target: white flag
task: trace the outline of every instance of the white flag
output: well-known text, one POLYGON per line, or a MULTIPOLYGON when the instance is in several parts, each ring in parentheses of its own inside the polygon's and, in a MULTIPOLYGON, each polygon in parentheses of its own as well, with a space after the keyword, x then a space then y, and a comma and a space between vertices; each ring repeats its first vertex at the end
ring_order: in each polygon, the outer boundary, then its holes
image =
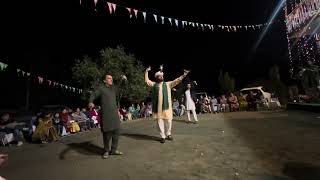
POLYGON ((153 14, 154 18, 157 24, 157 15, 153 14))
POLYGON ((143 14, 145 24, 146 22, 146 12, 142 12, 143 14))
POLYGON ((163 25, 164 23, 164 18, 165 17, 161 16, 161 21, 163 25))
POLYGON ((179 20, 175 19, 175 23, 178 28, 178 21, 179 20))
POLYGON ((168 18, 169 21, 172 26, 172 19, 170 18, 168 18))

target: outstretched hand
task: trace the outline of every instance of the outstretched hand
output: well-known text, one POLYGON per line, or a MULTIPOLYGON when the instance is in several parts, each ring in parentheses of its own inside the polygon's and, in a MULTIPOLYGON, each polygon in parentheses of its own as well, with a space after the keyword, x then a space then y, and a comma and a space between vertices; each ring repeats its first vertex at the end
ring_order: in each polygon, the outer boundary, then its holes
POLYGON ((190 71, 191 70, 184 70, 184 76, 187 76, 190 71))
POLYGON ((127 81, 127 77, 125 75, 121 75, 121 79, 127 81))
POLYGON ((151 69, 150 65, 146 70, 146 72, 149 72, 151 69))

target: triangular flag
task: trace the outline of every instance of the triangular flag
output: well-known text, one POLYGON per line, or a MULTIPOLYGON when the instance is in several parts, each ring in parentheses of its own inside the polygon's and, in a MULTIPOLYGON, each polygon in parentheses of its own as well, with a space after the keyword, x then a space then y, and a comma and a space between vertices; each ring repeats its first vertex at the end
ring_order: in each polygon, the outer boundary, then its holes
POLYGON ((22 71, 23 76, 25 76, 25 71, 22 71))
POLYGON ((131 8, 127 7, 126 9, 128 10, 130 18, 132 18, 131 8))
POLYGON ((65 88, 68 89, 68 86, 65 85, 65 88))
POLYGON ((18 75, 19 73, 19 72, 22 70, 18 69, 17 70, 18 75))
POLYGON ((248 26, 245 26, 246 31, 248 28, 248 26))
POLYGON ((133 9, 136 19, 137 17, 138 10, 134 9, 133 9))
POLYGON ((146 12, 142 12, 143 14, 145 24, 146 22, 146 12))
POLYGON ((50 87, 52 81, 51 80, 47 80, 49 84, 50 87))
POLYGON ((235 33, 237 29, 236 26, 233 26, 235 33))
POLYGON ((113 10, 114 14, 116 10, 116 4, 111 3, 113 10))
POLYGON ((97 2, 99 0, 94 0, 94 4, 96 8, 97 2))
POLYGON ((255 26, 253 24, 252 28, 255 30, 255 26))
POLYGON ((214 25, 211 25, 212 31, 214 30, 214 25))
POLYGON ((5 64, 1 62, 0 63, 0 69, 3 70, 4 70, 5 64))
POLYGON ((197 22, 196 24, 197 28, 199 24, 197 22))
POLYGON ((110 2, 107 2, 108 7, 110 15, 111 13, 112 15, 113 9, 112 11, 112 6, 110 2))
POLYGON ((182 28, 184 28, 184 25, 185 21, 182 21, 182 28))
POLYGON ((202 29, 203 31, 204 29, 204 28, 203 24, 200 24, 202 29))
POLYGON ((169 21, 172 26, 172 19, 170 18, 168 18, 169 21))
POLYGON ((156 24, 157 22, 157 15, 153 14, 156 24))
POLYGON ((192 21, 192 26, 195 27, 195 23, 193 22, 192 21))
POLYGON ((222 29, 226 28, 224 27, 226 26, 222 26, 222 29))
POLYGON ((28 71, 27 74, 28 77, 31 75, 28 71))
POLYGON ((175 19, 175 23, 178 28, 178 21, 179 20, 175 19))
POLYGON ((161 23, 164 24, 164 18, 165 17, 161 16, 161 23))
POLYGON ((43 80, 43 78, 39 76, 38 77, 39 84, 42 84, 43 80))
POLYGON ((75 92, 75 88, 73 86, 73 92, 75 92))

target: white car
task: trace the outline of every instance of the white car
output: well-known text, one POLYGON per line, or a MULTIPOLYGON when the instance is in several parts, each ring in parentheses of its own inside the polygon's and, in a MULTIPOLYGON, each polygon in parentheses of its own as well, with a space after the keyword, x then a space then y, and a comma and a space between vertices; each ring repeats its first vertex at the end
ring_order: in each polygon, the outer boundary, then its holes
POLYGON ((266 92, 263 90, 263 86, 258 86, 260 87, 254 87, 241 89, 240 92, 246 97, 250 92, 251 90, 255 96, 258 92, 259 94, 261 93, 263 97, 267 102, 271 102, 271 93, 266 92))

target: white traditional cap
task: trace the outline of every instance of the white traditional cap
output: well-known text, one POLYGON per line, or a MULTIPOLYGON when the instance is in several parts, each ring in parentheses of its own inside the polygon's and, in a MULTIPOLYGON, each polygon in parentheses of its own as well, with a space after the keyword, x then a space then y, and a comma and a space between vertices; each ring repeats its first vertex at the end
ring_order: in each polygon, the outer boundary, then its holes
POLYGON ((157 78, 159 76, 163 76, 165 74, 163 72, 159 71, 155 73, 155 77, 157 78))

